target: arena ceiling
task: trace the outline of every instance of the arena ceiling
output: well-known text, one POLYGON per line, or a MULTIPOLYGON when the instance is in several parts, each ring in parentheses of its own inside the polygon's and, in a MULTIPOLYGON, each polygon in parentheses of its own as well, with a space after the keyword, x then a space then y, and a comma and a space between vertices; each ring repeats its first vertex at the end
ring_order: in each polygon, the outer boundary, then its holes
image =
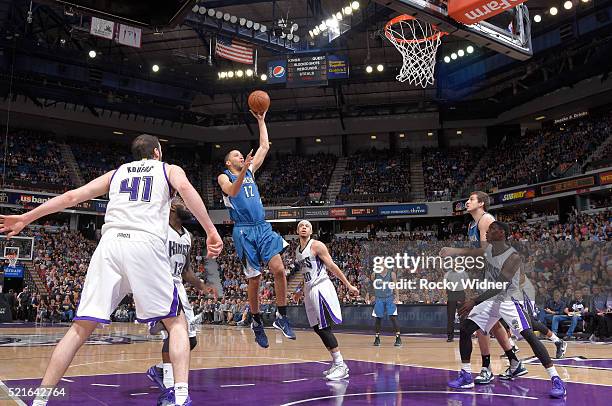
MULTIPOLYGON (((257 79, 250 81, 219 81, 217 72, 238 68, 234 63, 209 55, 209 45, 217 32, 191 16, 179 28, 143 29, 141 49, 122 46, 108 40, 94 37, 88 34, 88 17, 69 13, 51 0, 32 4, 32 22, 28 22, 29 1, 3 0, 0 4, 0 20, 3 24, 0 40, 3 60, 0 90, 5 96, 13 85, 12 93, 21 93, 37 101, 42 106, 59 101, 84 104, 94 114, 97 108, 111 109, 208 126, 244 119, 245 97, 251 89, 262 87, 271 94, 276 120, 395 114, 420 111, 439 111, 449 117, 491 117, 505 109, 584 76, 605 73, 612 63, 590 63, 587 69, 580 69, 583 60, 597 60, 597 55, 608 55, 612 49, 610 29, 585 43, 568 41, 568 46, 563 51, 539 55, 526 62, 516 62, 499 72, 489 72, 482 81, 471 83, 467 93, 463 87, 434 86, 425 90, 397 82, 394 77, 401 63, 400 54, 380 35, 383 24, 398 13, 375 2, 362 0, 351 29, 330 44, 317 45, 323 50, 348 55, 351 68, 351 78, 323 88, 286 89, 279 85, 264 85, 257 79), (141 91, 114 89, 102 80, 108 72, 118 79, 116 83, 139 82, 141 91), (181 90, 174 98, 146 90, 163 84, 181 90), (385 66, 383 73, 366 74, 365 66, 378 64, 385 66), (88 77, 76 77, 73 67, 86 69, 88 77), (48 71, 32 68, 38 60, 48 64, 48 71), (90 50, 97 50, 97 57, 92 60, 87 55, 90 50), (154 63, 161 67, 156 75, 150 70, 154 63)), ((308 30, 327 16, 349 3, 345 0, 290 0, 282 1, 234 0, 225 1, 209 0, 198 4, 272 27, 282 18, 298 25, 296 33, 303 38, 308 37, 308 30)), ((544 13, 542 23, 533 25, 533 34, 538 35, 572 21, 576 15, 561 13, 555 18, 544 15, 554 0, 531 0, 527 3, 532 13, 544 13)), ((480 48, 472 56, 443 68, 447 73, 465 69, 492 55, 492 51, 480 48)), ((278 48, 259 45, 258 49, 259 71, 265 69, 267 61, 284 55, 278 48)), ((440 60, 445 53, 467 45, 461 40, 448 38, 437 53, 440 60)), ((591 6, 578 11, 583 14, 597 11, 609 5, 611 0, 591 0, 591 6)))

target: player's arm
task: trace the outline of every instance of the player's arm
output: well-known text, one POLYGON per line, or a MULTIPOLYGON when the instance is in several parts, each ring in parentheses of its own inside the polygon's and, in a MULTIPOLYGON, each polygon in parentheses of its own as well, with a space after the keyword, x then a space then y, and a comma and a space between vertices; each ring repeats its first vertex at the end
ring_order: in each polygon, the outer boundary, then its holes
MULTIPOLYGON (((490 289, 484 292, 476 298, 468 300, 465 303, 457 313, 461 316, 466 316, 474 306, 479 304, 494 297, 498 294, 507 289, 508 285, 503 285, 507 288, 495 289, 490 289)), ((498 282, 505 283, 509 283, 519 269, 521 261, 519 256, 515 253, 510 256, 503 265, 498 282)))
MULTIPOLYGON (((395 289, 393 290, 394 294, 395 303, 399 303, 399 289, 395 289)), ((392 273, 391 271, 392 281, 396 284, 393 286, 397 286, 397 273, 392 271, 392 273)))
POLYGON ((351 284, 348 280, 344 274, 334 262, 326 246, 322 242, 318 241, 314 241, 311 248, 314 254, 320 258, 322 262, 326 265, 327 269, 331 271, 347 288, 352 294, 359 294, 358 289, 351 284))
POLYGON ((207 235, 207 249, 209 257, 217 257, 223 248, 223 242, 210 218, 203 201, 201 197, 188 180, 184 171, 181 167, 174 165, 170 165, 168 169, 168 179, 171 185, 180 195, 184 201, 187 207, 196 218, 204 229, 207 235))
MULTIPOLYGON (((207 292, 213 293, 214 297, 217 298, 218 294, 217 290, 211 285, 204 283, 204 281, 197 277, 191 266, 191 246, 186 256, 186 262, 183 268, 182 273, 182 279, 194 287, 202 293, 207 292)), ((191 237, 191 238, 193 242, 193 237, 191 237)))
POLYGON ((481 247, 485 248, 489 244, 486 240, 486 233, 488 230, 490 225, 495 221, 493 217, 490 215, 485 215, 481 220, 478 225, 480 237, 481 245, 481 247))
POLYGON ((443 247, 440 251, 439 255, 442 257, 457 256, 472 257, 476 257, 483 256, 485 251, 483 248, 463 248, 443 247))
POLYGON ((254 157, 251 155, 252 149, 245 159, 244 165, 237 178, 235 182, 231 182, 227 174, 223 173, 218 176, 218 183, 225 194, 229 196, 233 197, 237 196, 243 183, 244 179, 249 168, 252 164, 254 157))
POLYGON ((259 131, 259 138, 260 144, 253 158, 252 167, 252 173, 256 172, 263 163, 267 154, 269 150, 269 140, 267 128, 265 121, 265 117, 266 113, 260 114, 252 112, 253 116, 257 119, 259 131))
POLYGON ((78 188, 70 190, 49 200, 36 208, 20 215, 0 216, 0 233, 7 233, 8 238, 16 235, 25 227, 36 220, 47 215, 55 213, 76 205, 80 203, 108 193, 111 179, 114 171, 111 171, 78 188))

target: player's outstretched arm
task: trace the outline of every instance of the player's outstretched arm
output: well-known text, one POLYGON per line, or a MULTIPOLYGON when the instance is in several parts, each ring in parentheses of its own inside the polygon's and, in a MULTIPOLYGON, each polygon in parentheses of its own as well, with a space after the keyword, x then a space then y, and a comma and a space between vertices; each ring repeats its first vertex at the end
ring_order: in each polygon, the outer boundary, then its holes
POLYGON ((359 294, 359 290, 350 283, 344 274, 334 262, 326 246, 322 242, 318 241, 314 241, 312 245, 312 249, 314 254, 320 258, 322 262, 326 265, 327 269, 331 271, 335 276, 339 278, 342 283, 346 286, 350 293, 357 295, 359 294))
POLYGON ((252 171, 255 172, 262 165, 269 150, 269 140, 267 128, 265 121, 266 111, 262 114, 257 113, 250 111, 257 120, 259 129, 260 138, 260 143, 259 147, 256 152, 252 164, 252 171))
POLYGON ((36 208, 30 211, 20 215, 0 216, 0 233, 6 233, 10 237, 18 234, 26 226, 36 220, 47 215, 55 213, 80 203, 108 193, 111 179, 114 171, 111 171, 78 188, 70 190, 49 200, 36 208))
POLYGON ((219 255, 223 247, 223 242, 210 218, 203 201, 198 193, 188 180, 184 171, 181 167, 171 164, 168 168, 168 179, 171 185, 180 195, 188 208, 202 226, 207 234, 207 245, 208 257, 215 257, 219 255))
POLYGON ((227 174, 223 173, 218 176, 218 183, 225 194, 229 196, 233 197, 237 196, 243 183, 244 179, 249 168, 253 161, 252 150, 251 150, 245 159, 243 167, 237 178, 235 182, 231 182, 227 174))

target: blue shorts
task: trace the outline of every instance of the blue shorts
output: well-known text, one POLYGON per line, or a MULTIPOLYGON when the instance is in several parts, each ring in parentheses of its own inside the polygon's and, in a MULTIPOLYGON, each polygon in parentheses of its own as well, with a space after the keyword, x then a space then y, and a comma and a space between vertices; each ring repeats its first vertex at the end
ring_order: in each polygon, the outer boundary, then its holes
POLYGON ((385 312, 387 316, 397 316, 397 307, 394 301, 394 297, 393 296, 386 298, 376 298, 372 315, 374 317, 381 318, 385 318, 385 312))
POLYGON ((282 253, 288 244, 279 234, 273 231, 269 223, 265 222, 257 225, 241 226, 235 225, 233 231, 233 238, 237 256, 238 256, 243 264, 245 274, 247 278, 255 277, 261 274, 261 263, 267 264, 275 255, 282 253))

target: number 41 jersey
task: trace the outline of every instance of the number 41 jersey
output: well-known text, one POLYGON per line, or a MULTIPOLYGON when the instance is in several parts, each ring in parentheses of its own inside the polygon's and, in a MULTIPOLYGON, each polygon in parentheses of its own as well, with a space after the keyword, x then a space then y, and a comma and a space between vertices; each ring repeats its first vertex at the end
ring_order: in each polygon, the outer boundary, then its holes
POLYGON ((112 176, 109 187, 109 199, 105 216, 105 223, 102 229, 103 234, 109 229, 131 230, 148 232, 166 241, 168 236, 169 216, 172 190, 167 177, 167 164, 150 158, 121 165, 112 176))
POLYGON ((301 252, 299 244, 296 250, 296 265, 301 273, 304 275, 304 287, 305 291, 309 291, 314 286, 325 280, 330 280, 325 265, 311 250, 312 245, 315 240, 310 239, 304 249, 301 252))

